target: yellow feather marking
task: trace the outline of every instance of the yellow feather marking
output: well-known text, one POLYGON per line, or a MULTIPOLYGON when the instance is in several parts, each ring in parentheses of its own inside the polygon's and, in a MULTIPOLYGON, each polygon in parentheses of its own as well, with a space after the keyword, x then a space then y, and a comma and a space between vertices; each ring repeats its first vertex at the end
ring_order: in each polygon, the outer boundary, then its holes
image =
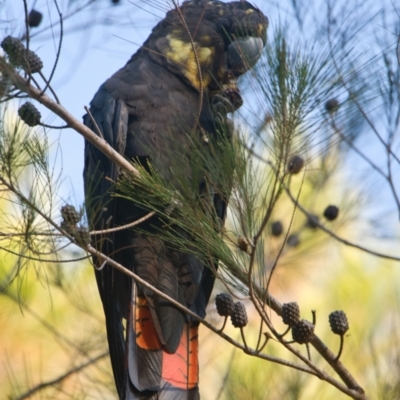
MULTIPOLYGON (((172 35, 168 35, 167 38, 170 49, 166 52, 166 56, 171 60, 176 62, 180 66, 185 66, 182 71, 185 76, 192 84, 195 88, 200 89, 201 84, 199 78, 197 61, 193 49, 192 43, 184 41, 175 37, 172 35)), ((206 88, 210 82, 211 78, 207 71, 208 67, 213 64, 214 48, 210 47, 199 47, 198 43, 194 41, 194 46, 196 49, 197 55, 202 71, 203 87, 206 88)))

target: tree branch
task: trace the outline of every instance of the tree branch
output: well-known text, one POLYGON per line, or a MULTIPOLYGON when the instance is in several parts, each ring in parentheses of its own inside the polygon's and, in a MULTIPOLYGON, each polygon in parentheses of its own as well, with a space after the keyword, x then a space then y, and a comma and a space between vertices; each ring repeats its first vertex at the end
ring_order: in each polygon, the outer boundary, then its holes
POLYGON ((0 71, 4 71, 15 86, 20 90, 28 94, 32 98, 36 100, 47 108, 52 111, 67 123, 72 128, 101 151, 113 162, 121 168, 129 172, 138 177, 140 175, 137 169, 127 160, 120 154, 113 149, 105 140, 101 138, 86 126, 80 122, 60 104, 58 104, 41 91, 29 84, 29 82, 19 75, 11 65, 6 62, 4 58, 0 57, 0 71))

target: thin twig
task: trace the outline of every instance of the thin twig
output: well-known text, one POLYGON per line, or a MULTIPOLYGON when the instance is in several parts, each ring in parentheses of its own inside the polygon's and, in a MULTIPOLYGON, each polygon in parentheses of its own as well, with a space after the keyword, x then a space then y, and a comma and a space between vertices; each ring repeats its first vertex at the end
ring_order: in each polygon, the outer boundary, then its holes
MULTIPOLYGON (((288 229, 287 230, 282 244, 280 248, 276 257, 267 281, 266 289, 268 290, 275 270, 277 268, 278 262, 287 242, 292 225, 294 220, 296 209, 296 204, 293 209, 289 223, 288 229)), ((305 172, 304 172, 302 177, 302 181, 299 190, 297 194, 297 200, 300 198, 301 192, 304 182, 305 176, 305 172)), ((283 179, 282 182, 283 184, 283 179)))
MULTIPOLYGON (((246 341, 244 332, 243 327, 240 327, 240 331, 243 343, 246 350, 249 350, 249 348, 246 341)), ((257 352, 257 349, 256 350, 257 352)))
POLYGON ((46 84, 43 90, 42 89, 42 94, 44 94, 47 88, 49 88, 55 99, 58 105, 59 103, 60 105, 60 101, 56 93, 51 86, 49 82, 46 78, 42 72, 43 71, 39 71, 39 74, 45 83, 46 84))
POLYGON ((71 127, 68 125, 55 126, 43 123, 39 123, 39 125, 46 128, 55 129, 66 129, 71 127))
MULTIPOLYGON (((314 222, 317 227, 339 242, 346 245, 363 251, 369 254, 382 258, 396 261, 400 261, 400 257, 392 256, 372 250, 362 246, 349 241, 349 240, 342 238, 319 222, 315 220, 314 222)), ((286 192, 292 201, 305 215, 309 217, 311 215, 307 211, 298 201, 292 194, 290 190, 287 186, 283 185, 286 192)))
POLYGON ((307 355, 310 362, 312 361, 311 359, 311 355, 309 343, 306 343, 306 345, 307 355))
MULTIPOLYGON (((4 239, 8 238, 17 237, 23 237, 27 236, 27 232, 9 233, 0 232, 0 237, 3 237, 4 239)), ((30 232, 29 235, 30 236, 34 235, 35 236, 64 236, 58 232, 40 232, 34 233, 30 232)), ((7 190, 8 191, 9 191, 8 187, 7 190)))
MULTIPOLYGON (((26 49, 26 55, 29 51, 30 36, 29 25, 29 18, 28 9, 27 0, 23 0, 25 21, 25 31, 26 49)), ((27 63, 29 70, 30 68, 29 63, 27 63)))
POLYGON ((223 331, 226 325, 228 318, 228 316, 225 316, 224 319, 223 324, 221 328, 218 330, 221 332, 223 331))
POLYGON ((398 36, 397 46, 396 48, 397 58, 398 63, 400 66, 400 33, 398 36))
POLYGON ((37 385, 32 388, 28 391, 21 395, 14 400, 23 400, 28 398, 32 396, 38 392, 46 388, 54 386, 61 383, 72 375, 77 373, 91 365, 95 364, 100 360, 108 356, 110 352, 106 351, 82 364, 67 371, 65 373, 54 379, 37 385))
POLYGON ((88 114, 91 120, 94 125, 99 136, 104 140, 104 137, 102 132, 93 116, 89 108, 85 104, 84 108, 88 114))
POLYGON ((131 223, 124 225, 108 229, 95 231, 91 231, 90 233, 91 237, 93 235, 97 235, 106 234, 110 233, 124 230, 138 225, 154 216, 156 213, 155 211, 151 211, 143 217, 131 223))
POLYGON ((9 253, 20 257, 26 259, 33 261, 36 261, 44 263, 51 263, 55 264, 62 263, 68 263, 82 261, 87 259, 91 256, 86 255, 78 258, 74 258, 65 260, 55 259, 46 259, 38 257, 35 257, 19 253, 14 251, 9 248, 4 247, 0 246, 0 249, 5 251, 9 253))
POLYGON ((60 28, 60 38, 57 50, 56 58, 52 68, 52 70, 48 79, 47 81, 43 75, 44 74, 41 74, 42 78, 46 83, 46 85, 42 93, 43 95, 48 87, 51 91, 58 104, 60 104, 60 102, 55 92, 50 85, 52 79, 54 75, 60 56, 62 46, 63 36, 63 19, 57 0, 54 0, 55 5, 58 13, 59 14, 60 28))
POLYGON ((338 353, 335 360, 337 361, 339 360, 343 350, 344 340, 344 335, 340 335, 340 344, 338 353))

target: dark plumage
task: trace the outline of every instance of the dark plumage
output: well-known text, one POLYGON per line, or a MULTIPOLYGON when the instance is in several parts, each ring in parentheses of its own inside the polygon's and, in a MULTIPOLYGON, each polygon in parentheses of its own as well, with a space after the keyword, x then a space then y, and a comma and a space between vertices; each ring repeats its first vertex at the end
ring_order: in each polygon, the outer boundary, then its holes
MULTIPOLYGON (((196 195, 205 190, 204 179, 198 176, 194 177, 190 162, 191 139, 205 134, 213 141, 218 135, 218 121, 243 103, 236 85, 236 78, 254 65, 260 55, 266 40, 267 19, 262 13, 247 2, 222 3, 217 1, 195 0, 184 2, 179 9, 172 10, 153 30, 149 38, 128 63, 102 85, 92 101, 90 111, 105 140, 121 154, 146 166, 150 163, 153 169, 179 190, 179 184, 172 170, 174 157, 180 157, 182 168, 196 195)), ((198 399, 197 323, 158 296, 134 283, 107 264, 96 276, 105 314, 111 361, 120 399, 198 399), (127 328, 125 334, 123 324, 125 318, 127 328)), ((126 229, 106 235, 92 242, 95 247, 203 317, 214 282, 214 276, 201 260, 173 249, 156 236, 144 233, 153 231, 158 219, 154 217, 140 225, 141 231, 126 229)), ((87 215, 92 229, 103 229, 128 224, 149 212, 131 201, 110 196, 113 181, 118 181, 119 170, 93 145, 86 141, 84 177, 87 215)), ((216 215, 224 221, 227 198, 213 192, 208 194, 212 199, 216 215)), ((90 116, 86 115, 83 122, 99 135, 98 130, 90 116)), ((94 265, 100 267, 101 261, 94 259, 94 265)))

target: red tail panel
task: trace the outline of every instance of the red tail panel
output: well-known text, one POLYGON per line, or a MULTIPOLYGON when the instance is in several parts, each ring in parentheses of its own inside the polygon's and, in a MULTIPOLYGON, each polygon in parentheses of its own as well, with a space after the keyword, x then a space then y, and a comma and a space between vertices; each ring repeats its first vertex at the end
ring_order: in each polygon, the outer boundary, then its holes
POLYGON ((162 374, 162 379, 176 387, 183 389, 191 389, 197 386, 198 382, 198 325, 189 327, 186 323, 184 330, 178 349, 174 354, 163 353, 162 374))
MULTIPOLYGON (((172 354, 162 351, 162 367, 161 376, 163 381, 168 384, 177 389, 189 390, 197 387, 199 370, 198 361, 198 325, 185 324, 179 346, 176 352, 172 354)), ((158 337, 152 318, 148 303, 144 296, 137 296, 136 300, 135 327, 136 345, 141 349, 149 351, 149 358, 153 355, 153 350, 162 350, 162 344, 158 337)), ((143 369, 146 364, 142 358, 142 367, 143 369)), ((138 364, 137 368, 141 368, 138 364)))
POLYGON ((153 323, 150 311, 147 300, 144 296, 138 296, 136 300, 136 310, 135 327, 136 339, 137 345, 144 349, 149 350, 154 350, 161 349, 162 346, 153 323))

